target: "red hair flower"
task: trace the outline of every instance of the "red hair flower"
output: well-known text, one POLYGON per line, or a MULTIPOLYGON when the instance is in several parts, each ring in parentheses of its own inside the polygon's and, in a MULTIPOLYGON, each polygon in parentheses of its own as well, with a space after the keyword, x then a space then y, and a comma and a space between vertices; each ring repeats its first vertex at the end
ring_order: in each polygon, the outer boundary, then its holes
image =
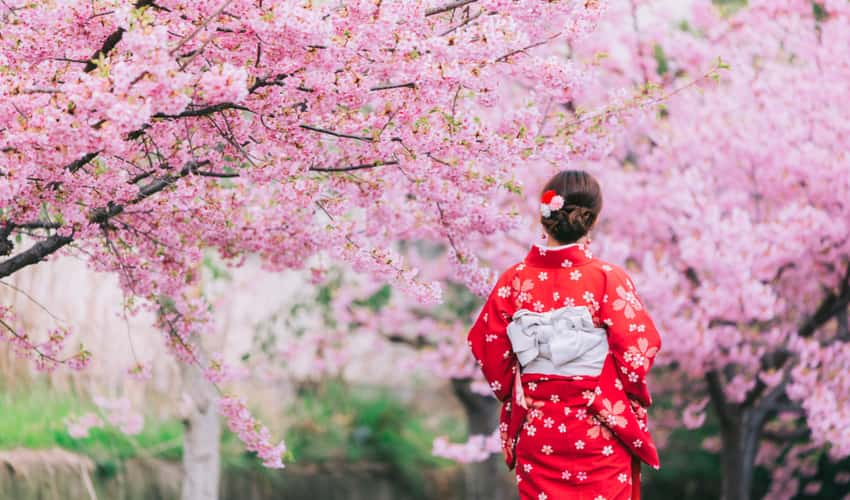
POLYGON ((558 210, 562 208, 564 204, 564 198, 557 194, 555 190, 547 190, 542 194, 541 199, 540 211, 543 217, 550 217, 552 211, 558 210))

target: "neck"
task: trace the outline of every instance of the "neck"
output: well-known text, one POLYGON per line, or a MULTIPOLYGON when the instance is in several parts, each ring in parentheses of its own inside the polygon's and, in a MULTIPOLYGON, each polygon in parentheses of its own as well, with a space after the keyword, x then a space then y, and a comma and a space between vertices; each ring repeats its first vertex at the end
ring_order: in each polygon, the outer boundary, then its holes
POLYGON ((547 238, 546 245, 548 247, 565 247, 569 246, 574 245, 586 244, 587 236, 585 235, 578 240, 574 242, 570 243, 566 243, 560 242, 551 237, 547 238))

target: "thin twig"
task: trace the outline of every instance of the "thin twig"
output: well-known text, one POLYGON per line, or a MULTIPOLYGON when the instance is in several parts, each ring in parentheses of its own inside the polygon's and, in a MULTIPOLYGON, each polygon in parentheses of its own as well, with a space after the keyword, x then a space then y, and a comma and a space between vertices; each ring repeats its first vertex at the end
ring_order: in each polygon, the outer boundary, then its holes
POLYGON ((48 308, 38 301, 28 293, 15 285, 6 282, 0 279, 0 284, 10 288, 14 291, 23 295, 50 316, 54 320, 59 323, 63 323, 67 324, 67 321, 60 318, 54 315, 48 308))
POLYGON ((428 17, 440 14, 445 12, 452 11, 456 9, 476 2, 478 0, 458 0, 443 6, 433 8, 426 10, 425 16, 428 17))
POLYGON ((320 172, 345 172, 388 165, 395 165, 399 163, 397 160, 389 160, 387 161, 375 161, 377 162, 335 168, 331 167, 330 168, 324 167, 310 167, 308 170, 320 172))
POLYGON ((494 62, 507 62, 508 59, 516 54, 523 53, 528 50, 545 44, 561 35, 561 33, 557 33, 545 39, 534 43, 522 48, 514 50, 494 60, 494 62))
POLYGON ((169 51, 169 54, 172 55, 184 45, 192 39, 203 29, 208 25, 211 20, 220 15, 223 10, 230 4, 232 0, 227 0, 210 16, 189 35, 183 38, 174 48, 169 51))
POLYGON ((349 134, 341 133, 326 129, 310 125, 302 124, 298 127, 311 131, 321 133, 333 136, 342 138, 346 138, 358 140, 366 142, 374 142, 373 138, 370 137, 360 136, 349 134))
POLYGON ((455 26, 447 30, 440 34, 440 36, 446 36, 477 19, 484 14, 485 10, 483 9, 473 16, 468 17, 462 22, 455 26))
POLYGON ((25 344, 27 348, 33 351, 42 358, 46 359, 58 364, 64 364, 68 359, 61 360, 46 354, 42 351, 25 336, 17 333, 17 331, 2 319, 0 319, 0 325, 6 329, 21 342, 25 344))
POLYGON ((407 88, 416 89, 416 83, 412 82, 400 84, 391 84, 374 86, 369 89, 371 91, 378 91, 394 89, 401 88, 407 88))

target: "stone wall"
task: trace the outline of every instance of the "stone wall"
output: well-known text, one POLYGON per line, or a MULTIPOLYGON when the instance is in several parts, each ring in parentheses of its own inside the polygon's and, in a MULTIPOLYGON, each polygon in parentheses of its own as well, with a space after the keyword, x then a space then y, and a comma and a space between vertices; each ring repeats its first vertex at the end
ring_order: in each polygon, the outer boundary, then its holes
MULTIPOLYGON (((124 463, 118 471, 100 471, 89 458, 60 449, 34 450, 20 449, 0 452, 0 500, 176 500, 180 499, 181 469, 180 464, 157 460, 132 460, 124 463)), ((250 500, 460 500, 467 498, 464 493, 462 467, 452 467, 425 472, 426 493, 424 497, 413 495, 380 464, 361 463, 327 466, 293 464, 281 471, 227 468, 222 472, 221 499, 250 500)))

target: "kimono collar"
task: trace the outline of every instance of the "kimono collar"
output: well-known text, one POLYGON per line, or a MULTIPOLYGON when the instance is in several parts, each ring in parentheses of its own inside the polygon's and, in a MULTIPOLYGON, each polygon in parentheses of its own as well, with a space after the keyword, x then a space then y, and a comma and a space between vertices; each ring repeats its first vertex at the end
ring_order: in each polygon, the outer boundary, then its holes
POLYGON ((593 258, 592 254, 587 246, 583 244, 575 243, 556 247, 548 247, 537 244, 533 244, 524 260, 527 265, 533 267, 568 267, 579 266, 590 262, 593 258))

